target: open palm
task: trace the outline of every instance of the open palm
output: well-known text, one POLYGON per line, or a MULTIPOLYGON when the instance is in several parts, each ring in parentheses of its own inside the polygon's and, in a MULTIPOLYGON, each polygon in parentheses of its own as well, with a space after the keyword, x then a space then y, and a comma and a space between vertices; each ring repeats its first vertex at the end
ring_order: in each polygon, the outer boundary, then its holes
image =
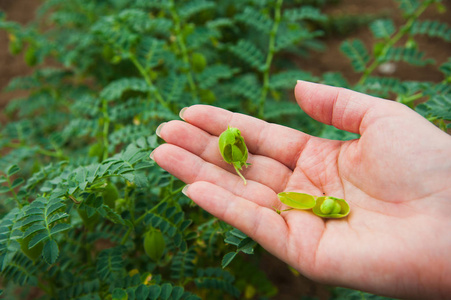
POLYGON ((315 119, 343 130, 362 134, 360 139, 345 142, 322 139, 282 126, 210 106, 197 105, 190 107, 183 112, 184 121, 172 121, 161 126, 158 133, 167 143, 157 148, 151 155, 160 166, 190 185, 186 192, 190 198, 207 211, 244 232, 270 252, 312 279, 329 284, 345 286, 394 297, 445 298, 451 291, 451 233, 451 138, 405 106, 397 103, 338 88, 304 82, 299 82, 295 91, 300 106, 315 119), (346 199, 352 210, 346 219, 324 220, 308 211, 290 210, 277 215, 275 208, 284 209, 276 194, 283 191, 296 191, 319 196, 323 194, 346 199), (237 176, 232 166, 223 161, 218 148, 218 137, 229 126, 240 129, 250 153, 248 161, 252 165, 242 172, 248 181, 247 185, 237 176))

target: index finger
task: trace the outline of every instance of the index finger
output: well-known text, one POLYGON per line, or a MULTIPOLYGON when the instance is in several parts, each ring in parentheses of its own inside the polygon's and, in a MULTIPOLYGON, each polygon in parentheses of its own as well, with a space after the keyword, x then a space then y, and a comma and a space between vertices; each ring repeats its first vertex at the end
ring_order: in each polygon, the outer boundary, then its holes
POLYGON ((219 136, 228 126, 238 128, 244 138, 249 151, 254 154, 266 156, 274 159, 282 163, 293 170, 301 151, 309 140, 311 136, 296 130, 276 124, 269 123, 253 117, 242 114, 231 112, 221 108, 205 105, 196 105, 183 109, 181 112, 182 119, 191 124, 213 135, 219 136))

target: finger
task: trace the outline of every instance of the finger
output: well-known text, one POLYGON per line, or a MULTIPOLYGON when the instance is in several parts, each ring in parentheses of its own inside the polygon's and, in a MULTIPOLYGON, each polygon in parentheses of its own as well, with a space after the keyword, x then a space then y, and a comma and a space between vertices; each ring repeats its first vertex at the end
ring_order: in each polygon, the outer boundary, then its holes
POLYGON ((199 181, 206 181, 226 189, 241 197, 251 200, 261 206, 270 207, 279 207, 280 203, 275 192, 270 188, 257 182, 249 180, 246 186, 244 185, 242 179, 235 174, 233 174, 213 164, 206 162, 198 156, 186 150, 174 145, 168 144, 163 144, 155 149, 152 153, 151 156, 158 165, 184 182, 190 184, 199 181))
POLYGON ((303 81, 298 81, 295 90, 295 96, 300 107, 313 118, 323 123, 334 126, 339 129, 362 134, 368 123, 372 119, 377 116, 387 115, 398 103, 356 92, 351 90, 303 81))
POLYGON ((187 196, 208 212, 236 228, 242 231, 270 252, 279 256, 286 253, 288 228, 283 218, 273 210, 266 207, 259 206, 258 204, 235 195, 226 189, 210 183, 201 181, 188 186, 186 191, 187 196))
MULTIPOLYGON (((203 160, 219 166, 233 174, 236 175, 236 172, 232 165, 226 163, 221 156, 218 143, 218 137, 213 136, 198 128, 188 123, 179 121, 172 121, 160 126, 159 134, 166 142, 180 147, 185 149, 196 155, 200 156, 203 160)), ((247 161, 251 166, 243 168, 242 173, 246 179, 256 181, 264 185, 268 186, 276 192, 282 191, 292 173, 290 169, 276 160, 263 156, 250 154, 247 161)))
POLYGON ((300 152, 311 137, 308 135, 296 130, 275 124, 268 123, 259 119, 241 114, 235 113, 216 107, 204 105, 195 105, 184 109, 181 113, 185 121, 208 132, 213 135, 218 136, 229 126, 238 128, 241 132, 248 148, 251 153, 269 157, 282 163, 293 170, 300 152))

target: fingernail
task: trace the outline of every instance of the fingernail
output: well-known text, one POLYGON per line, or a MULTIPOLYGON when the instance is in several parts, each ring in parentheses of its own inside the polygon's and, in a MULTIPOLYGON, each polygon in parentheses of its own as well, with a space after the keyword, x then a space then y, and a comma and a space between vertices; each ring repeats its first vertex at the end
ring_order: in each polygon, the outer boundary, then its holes
POLYGON ((187 191, 190 185, 191 184, 187 184, 182 190, 182 192, 185 196, 190 197, 187 195, 187 191))
POLYGON ((161 138, 161 137, 160 133, 163 127, 167 122, 165 122, 161 123, 157 128, 156 131, 156 135, 161 138))
POLYGON ((154 161, 155 161, 154 156, 154 154, 155 150, 154 150, 150 153, 149 158, 154 161))
POLYGON ((297 80, 297 84, 301 83, 314 84, 319 84, 317 83, 312 81, 302 80, 297 80))
POLYGON ((183 120, 185 120, 183 116, 184 112, 186 111, 188 107, 184 107, 184 109, 183 107, 179 113, 179 117, 183 120))

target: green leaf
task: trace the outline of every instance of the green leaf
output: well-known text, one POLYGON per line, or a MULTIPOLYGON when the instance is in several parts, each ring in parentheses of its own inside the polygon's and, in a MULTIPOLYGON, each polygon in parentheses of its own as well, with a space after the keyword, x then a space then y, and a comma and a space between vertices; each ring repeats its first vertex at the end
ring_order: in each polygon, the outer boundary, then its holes
MULTIPOLYGON (((46 227, 40 223, 36 223, 29 227, 28 227, 24 233, 24 238, 30 235, 39 231, 42 231, 46 229, 46 227)), ((30 224, 42 220, 42 215, 28 215, 22 220, 23 224, 29 225, 30 224)))
POLYGON ((433 64, 435 61, 432 59, 424 59, 424 53, 414 48, 396 47, 390 47, 387 51, 383 56, 378 57, 378 62, 397 61, 404 61, 413 65, 419 66, 423 66, 429 64, 433 64))
POLYGON ((141 284, 135 291, 135 292, 136 299, 148 299, 148 297, 150 293, 150 287, 144 284, 141 284))
POLYGON ((29 244, 29 248, 32 248, 39 243, 47 239, 48 238, 48 234, 47 232, 43 232, 43 233, 36 234, 30 241, 29 244))
POLYGON ((362 72, 366 69, 366 65, 369 61, 370 57, 366 48, 362 41, 357 39, 350 41, 346 41, 341 44, 340 49, 351 61, 353 68, 358 72, 362 72))
POLYGON ((112 298, 114 300, 128 300, 128 295, 126 291, 122 289, 118 288, 113 289, 112 298))
POLYGON ((123 251, 123 247, 113 247, 115 248, 106 249, 100 252, 97 258, 96 267, 97 274, 101 280, 106 281, 111 280, 119 276, 123 270, 124 261, 122 257, 123 251))
POLYGON ((47 225, 50 225, 65 218, 69 217, 70 216, 66 213, 63 213, 59 212, 49 216, 51 217, 47 219, 47 225))
POLYGON ((160 299, 165 300, 169 299, 170 296, 172 292, 172 288, 171 284, 167 283, 166 283, 161 286, 161 288, 160 299))
MULTIPOLYGON (((166 54, 166 43, 159 39, 150 36, 146 36, 142 38, 142 39, 136 50, 136 54, 138 57, 138 59, 141 63, 146 69, 153 68, 161 64, 166 54)), ((168 20, 163 21, 164 25, 165 26, 169 25, 169 30, 172 26, 172 22, 168 20)), ((159 26, 160 29, 165 29, 161 26, 159 26)))
POLYGON ((310 209, 314 207, 316 203, 316 200, 314 196, 308 194, 293 192, 282 192, 278 194, 278 196, 279 200, 284 204, 292 208, 306 210, 306 209, 310 209))
POLYGON ((410 31, 412 35, 419 34, 424 34, 430 37, 437 37, 441 38, 446 41, 451 42, 451 29, 449 25, 445 23, 440 22, 436 20, 426 20, 422 21, 416 20, 413 24, 410 31))
POLYGON ((241 39, 236 45, 232 45, 229 49, 233 53, 242 60, 250 65, 255 68, 259 70, 264 66, 264 56, 263 52, 252 43, 247 40, 241 39))
POLYGON ((232 235, 228 236, 224 239, 224 241, 225 243, 230 244, 236 246, 238 246, 241 241, 241 239, 236 237, 232 235))
POLYGON ((56 225, 50 230, 50 234, 53 236, 54 234, 62 232, 67 230, 71 228, 72 226, 70 224, 64 223, 60 223, 56 225))
POLYGON ((234 229, 230 231, 230 235, 231 234, 236 237, 240 239, 244 239, 248 236, 239 230, 235 228, 234 229))
POLYGON ((318 78, 314 77, 311 73, 298 70, 290 70, 281 72, 271 75, 269 84, 271 89, 292 89, 296 84, 297 80, 318 81, 318 78))
POLYGON ((448 82, 451 82, 451 58, 448 58, 448 61, 442 64, 439 68, 439 69, 448 79, 449 77, 448 82))
POLYGON ((7 186, 0 186, 0 194, 6 193, 10 191, 10 188, 7 186))
POLYGON ((323 74, 323 83, 328 85, 332 85, 332 86, 349 88, 349 83, 348 83, 346 78, 344 78, 342 74, 337 72, 327 72, 323 74))
POLYGON ((11 188, 15 188, 24 183, 24 179, 22 178, 18 178, 14 180, 11 186, 11 188))
POLYGON ((160 299, 160 295, 162 290, 160 286, 158 285, 151 285, 149 288, 149 299, 151 300, 155 300, 160 299))
POLYGON ((124 92, 129 90, 141 92, 145 93, 149 91, 150 88, 144 79, 138 78, 122 78, 108 84, 100 93, 100 97, 109 101, 115 100, 120 98, 124 92))
POLYGON ((195 266, 195 261, 197 254, 194 247, 186 251, 179 251, 174 257, 172 261, 171 268, 171 278, 176 280, 180 280, 182 278, 193 278, 194 274, 195 266))
POLYGON ((171 295, 171 299, 174 300, 180 300, 183 295, 184 291, 183 287, 179 286, 174 286, 171 295))
POLYGON ((227 267, 235 257, 238 253, 239 252, 230 252, 226 254, 225 254, 222 260, 222 264, 221 262, 222 268, 223 268, 227 267))
POLYGON ((213 88, 218 82, 218 80, 231 78, 239 70, 233 69, 226 65, 217 64, 219 65, 207 66, 203 71, 203 72, 197 75, 197 81, 199 82, 199 86, 203 89, 213 88))
POLYGON ((246 238, 240 242, 240 243, 237 247, 237 251, 241 251, 247 254, 253 254, 254 252, 254 248, 257 243, 254 241, 249 237, 246 238))
MULTIPOLYGON (((21 231, 14 228, 18 228, 17 220, 21 212, 18 208, 14 208, 1 218, 0 223, 0 270, 3 272, 8 267, 14 256, 17 251, 20 247, 19 243, 15 240, 22 235, 21 231)), ((4 276, 4 273, 1 274, 4 276)))
POLYGON ((220 290, 227 293, 231 295, 236 299, 239 299, 240 292, 234 285, 234 278, 229 272, 219 268, 208 268, 204 269, 197 269, 197 276, 194 280, 194 282, 198 288, 204 288, 211 289, 220 290))
POLYGON ((254 74, 248 74, 242 75, 235 78, 231 84, 226 85, 226 89, 230 91, 233 96, 241 96, 248 99, 254 99, 256 95, 261 92, 261 87, 259 82, 254 74))
POLYGON ((173 72, 166 77, 164 85, 162 91, 164 99, 165 99, 170 102, 174 102, 179 101, 182 96, 186 83, 186 76, 184 75, 177 74, 173 72))
POLYGON ((235 19, 252 27, 253 27, 258 30, 262 33, 264 34, 268 34, 271 30, 272 24, 272 20, 266 16, 266 15, 261 12, 254 9, 248 6, 247 6, 242 13, 239 14, 235 16, 235 19))
POLYGON ((413 14, 418 8, 421 4, 419 0, 397 0, 400 4, 400 9, 408 16, 413 14))
MULTIPOLYGON (((21 226, 24 227, 33 223, 41 221, 44 221, 44 216, 41 214, 37 214, 35 215, 28 215, 24 218, 21 221, 21 226)), ((39 224, 35 227, 31 227, 27 228, 27 236, 28 235, 32 233, 34 233, 28 230, 29 229, 31 229, 42 230, 46 228, 43 225, 39 224)))
POLYGON ((184 19, 187 19, 194 15, 206 10, 211 9, 215 7, 215 3, 211 1, 201 0, 191 0, 179 8, 180 12, 180 16, 184 19))
POLYGON ((285 9, 283 14, 283 18, 289 21, 294 22, 300 21, 303 20, 326 21, 328 17, 326 15, 322 14, 320 10, 318 8, 311 6, 301 6, 303 7, 289 9, 285 9))
POLYGON ((414 109, 426 117, 433 117, 446 120, 451 120, 451 95, 447 95, 434 95, 431 99, 426 102, 419 105, 414 109))
POLYGON ((7 171, 7 176, 9 177, 16 173, 20 171, 20 169, 17 165, 13 165, 9 167, 7 171))
POLYGON ((381 20, 377 20, 370 24, 370 28, 376 38, 381 38, 388 39, 395 31, 395 27, 393 21, 389 19, 379 19, 381 20))
POLYGON ((277 35, 276 39, 276 43, 275 47, 277 52, 282 50, 286 48, 292 47, 295 49, 296 45, 297 45, 302 41, 306 41, 311 40, 316 37, 321 36, 325 33, 321 30, 311 31, 304 27, 297 27, 284 30, 281 34, 277 35))
POLYGON ((63 207, 65 207, 65 205, 61 200, 57 199, 58 201, 58 202, 53 204, 49 203, 49 207, 46 209, 46 213, 45 214, 46 218, 47 218, 52 214, 59 209, 63 207))
MULTIPOLYGON (((46 242, 43 249, 42 256, 43 256, 45 261, 49 264, 51 264, 55 263, 59 255, 59 249, 57 244, 56 241, 52 240, 50 240, 46 242)), ((30 243, 30 248, 31 246, 31 241, 30 243)))

